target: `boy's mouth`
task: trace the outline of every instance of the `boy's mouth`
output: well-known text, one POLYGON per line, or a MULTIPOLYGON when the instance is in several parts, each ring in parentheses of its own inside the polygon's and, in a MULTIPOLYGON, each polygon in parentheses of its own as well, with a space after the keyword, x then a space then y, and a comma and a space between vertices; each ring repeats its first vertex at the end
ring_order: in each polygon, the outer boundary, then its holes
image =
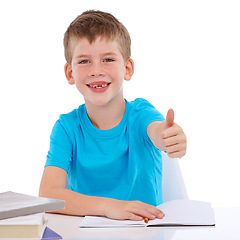
POLYGON ((110 86, 110 83, 104 82, 94 82, 86 85, 89 86, 87 87, 99 89, 107 87, 109 84, 110 86))

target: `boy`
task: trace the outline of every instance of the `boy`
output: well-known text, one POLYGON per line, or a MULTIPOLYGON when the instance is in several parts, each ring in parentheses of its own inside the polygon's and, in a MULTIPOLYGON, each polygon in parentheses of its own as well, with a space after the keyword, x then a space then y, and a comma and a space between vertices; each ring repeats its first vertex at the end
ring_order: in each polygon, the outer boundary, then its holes
POLYGON ((134 71, 134 64, 131 58, 131 42, 129 34, 125 27, 114 17, 110 14, 98 11, 87 11, 78 16, 69 26, 64 37, 65 56, 67 62, 64 68, 66 77, 69 84, 75 84, 79 92, 83 95, 85 103, 70 113, 62 115, 53 127, 48 155, 40 187, 40 196, 61 199, 65 200, 66 208, 56 212, 66 214, 83 216, 90 215, 105 216, 114 219, 122 219, 141 220, 146 217, 150 219, 163 218, 165 214, 155 207, 162 202, 161 175, 162 167, 161 150, 166 151, 171 158, 184 156, 186 151, 186 137, 181 127, 174 123, 174 111, 170 109, 165 120, 161 114, 146 100, 140 99, 130 102, 123 98, 123 80, 130 81, 134 71))

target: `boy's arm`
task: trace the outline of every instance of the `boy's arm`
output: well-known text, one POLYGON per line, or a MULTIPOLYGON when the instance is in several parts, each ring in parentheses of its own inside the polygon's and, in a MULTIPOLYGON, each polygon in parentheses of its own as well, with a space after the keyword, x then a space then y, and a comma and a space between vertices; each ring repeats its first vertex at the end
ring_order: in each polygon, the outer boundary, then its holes
POLYGON ((147 128, 147 133, 152 142, 155 146, 157 148, 160 150, 166 151, 169 157, 174 158, 180 158, 184 156, 186 152, 186 137, 181 127, 175 123, 174 122, 174 111, 170 108, 167 114, 166 119, 166 120, 162 122, 158 121, 155 121, 149 124, 147 128))
POLYGON ((44 197, 59 199, 65 200, 65 209, 61 210, 54 211, 54 213, 59 213, 71 215, 85 216, 86 215, 105 216, 109 218, 115 219, 119 219, 142 220, 146 217, 150 219, 163 218, 164 213, 155 207, 138 201, 122 201, 108 198, 89 196, 77 193, 67 189, 66 190, 67 172, 59 167, 49 166, 45 167, 40 186, 39 196, 44 197))

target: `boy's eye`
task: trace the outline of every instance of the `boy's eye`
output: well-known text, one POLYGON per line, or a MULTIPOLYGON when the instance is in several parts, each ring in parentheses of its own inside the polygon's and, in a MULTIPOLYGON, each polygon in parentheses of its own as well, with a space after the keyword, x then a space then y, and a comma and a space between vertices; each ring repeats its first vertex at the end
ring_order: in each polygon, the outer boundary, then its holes
POLYGON ((113 59, 108 58, 103 61, 105 62, 113 62, 115 60, 113 59))
POLYGON ((79 61, 79 64, 84 64, 89 63, 89 60, 83 60, 79 61))

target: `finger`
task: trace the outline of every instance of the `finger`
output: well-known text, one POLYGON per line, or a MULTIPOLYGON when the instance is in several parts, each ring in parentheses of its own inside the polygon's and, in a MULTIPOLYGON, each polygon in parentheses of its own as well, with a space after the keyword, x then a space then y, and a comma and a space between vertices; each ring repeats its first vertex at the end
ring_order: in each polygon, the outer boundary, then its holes
POLYGON ((186 150, 181 150, 183 151, 171 152, 173 153, 168 153, 168 156, 171 158, 179 158, 183 157, 186 153, 186 150))
POLYGON ((151 220, 156 219, 156 216, 150 212, 143 209, 139 209, 133 214, 136 214, 144 218, 147 218, 151 220))
POLYGON ((176 152, 180 151, 179 150, 179 144, 174 144, 176 145, 172 145, 164 148, 167 149, 165 151, 169 154, 176 152))
POLYGON ((169 109, 167 113, 166 120, 166 128, 168 128, 172 126, 174 121, 174 113, 173 109, 169 109))
POLYGON ((185 147, 185 145, 183 144, 177 144, 170 146, 166 147, 166 152, 170 154, 173 153, 182 151, 185 147))
POLYGON ((129 211, 126 215, 125 219, 127 220, 142 221, 143 219, 143 217, 130 212, 129 211))
POLYGON ((186 143, 184 142, 180 143, 178 143, 173 145, 167 146, 166 145, 166 149, 167 153, 179 152, 185 150, 186 150, 186 143))
POLYGON ((132 210, 133 213, 139 215, 143 217, 146 217, 152 220, 156 218, 163 218, 165 215, 161 210, 151 205, 145 204, 147 205, 144 205, 140 208, 137 207, 133 209, 132 210))
POLYGON ((175 123, 173 123, 172 127, 165 129, 162 133, 162 137, 163 139, 171 137, 178 135, 181 135, 183 132, 182 128, 178 125, 175 123))
POLYGON ((151 220, 153 220, 157 218, 161 218, 161 219, 166 215, 161 211, 160 210, 157 212, 155 211, 154 213, 150 211, 143 209, 139 209, 135 212, 133 213, 143 217, 143 218, 147 218, 146 217, 151 220))
POLYGON ((163 143, 165 147, 169 147, 173 145, 179 144, 186 143, 186 140, 185 135, 177 135, 173 136, 166 138, 163 139, 163 143))
POLYGON ((152 212, 151 213, 157 218, 162 219, 165 215, 165 213, 160 210, 161 209, 156 208, 152 210, 154 211, 152 212))

